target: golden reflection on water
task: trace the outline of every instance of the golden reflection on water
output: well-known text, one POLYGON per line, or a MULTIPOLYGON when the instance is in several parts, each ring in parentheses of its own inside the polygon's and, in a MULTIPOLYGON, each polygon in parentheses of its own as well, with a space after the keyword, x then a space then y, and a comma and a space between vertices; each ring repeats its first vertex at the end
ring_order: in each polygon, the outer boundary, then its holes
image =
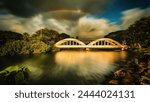
POLYGON ((60 51, 55 54, 55 60, 56 66, 53 71, 53 74, 57 75, 62 74, 60 75, 64 74, 64 75, 70 72, 71 72, 76 75, 80 77, 86 77, 87 79, 91 79, 96 77, 99 78, 103 78, 103 77, 116 69, 116 61, 120 60, 124 60, 126 57, 126 52, 122 51, 118 52, 114 51, 60 51))

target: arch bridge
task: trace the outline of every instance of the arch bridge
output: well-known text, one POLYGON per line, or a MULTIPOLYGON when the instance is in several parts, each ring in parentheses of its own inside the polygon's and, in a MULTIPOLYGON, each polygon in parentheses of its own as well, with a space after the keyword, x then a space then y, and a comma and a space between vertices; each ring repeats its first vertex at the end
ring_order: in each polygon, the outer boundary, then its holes
POLYGON ((126 45, 123 45, 116 41, 112 39, 108 38, 101 38, 93 41, 86 45, 86 44, 81 41, 77 39, 71 38, 68 38, 61 40, 56 43, 55 46, 57 48, 64 49, 68 49, 72 48, 73 49, 82 48, 97 49, 120 49, 125 50, 127 48, 126 45))

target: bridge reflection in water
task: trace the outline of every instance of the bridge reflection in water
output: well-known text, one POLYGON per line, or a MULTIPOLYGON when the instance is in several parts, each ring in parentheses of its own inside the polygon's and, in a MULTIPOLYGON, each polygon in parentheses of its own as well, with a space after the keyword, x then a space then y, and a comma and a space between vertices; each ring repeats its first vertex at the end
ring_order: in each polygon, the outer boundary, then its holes
POLYGON ((92 84, 87 82, 94 81, 93 85, 94 84, 96 84, 95 81, 98 83, 100 83, 103 81, 104 81, 106 75, 108 75, 112 72, 117 68, 117 61, 125 60, 126 58, 126 52, 122 51, 118 52, 112 51, 106 51, 108 52, 102 51, 60 51, 55 54, 55 61, 56 65, 52 72, 53 72, 53 75, 57 75, 57 76, 65 79, 65 78, 68 74, 68 78, 73 79, 71 80, 75 82, 74 83, 72 82, 70 83, 77 84, 92 84), (83 80, 84 79, 86 80, 83 80))

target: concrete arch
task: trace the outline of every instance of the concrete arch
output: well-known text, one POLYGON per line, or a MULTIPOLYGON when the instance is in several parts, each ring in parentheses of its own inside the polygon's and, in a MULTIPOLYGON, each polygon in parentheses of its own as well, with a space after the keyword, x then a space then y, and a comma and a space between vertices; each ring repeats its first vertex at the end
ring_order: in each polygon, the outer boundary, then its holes
MULTIPOLYGON (((118 42, 112 39, 108 38, 101 38, 96 40, 95 40, 89 43, 88 45, 94 45, 99 42, 103 42, 102 41, 106 43, 107 41, 108 44, 109 45, 114 46, 118 46, 122 47, 122 45, 118 42)), ((107 44, 103 44, 105 47, 107 44)))
MULTIPOLYGON (((75 45, 75 46, 81 46, 81 45, 85 45, 83 42, 77 39, 74 39, 74 38, 66 38, 66 39, 61 40, 55 44, 55 47, 59 47, 59 46, 62 46, 64 43, 67 43, 67 42, 74 42, 74 44, 71 44, 71 45, 75 45), (76 43, 76 44, 75 43, 76 43)), ((65 44, 65 46, 69 45, 69 44, 65 44)))
POLYGON ((61 40, 56 43, 55 46, 56 48, 63 49, 81 49, 79 48, 88 49, 120 49, 124 50, 128 48, 127 47, 126 45, 122 45, 118 42, 112 39, 108 38, 104 38, 98 39, 94 41, 93 41, 87 45, 81 41, 77 39, 71 38, 68 38, 61 40))

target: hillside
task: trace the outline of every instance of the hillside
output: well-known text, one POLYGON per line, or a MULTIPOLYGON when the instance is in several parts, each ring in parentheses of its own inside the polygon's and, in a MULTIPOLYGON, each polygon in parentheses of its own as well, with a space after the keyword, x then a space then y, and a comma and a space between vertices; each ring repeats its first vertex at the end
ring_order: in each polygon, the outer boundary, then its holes
POLYGON ((121 44, 123 40, 126 40, 127 44, 129 45, 137 43, 141 44, 142 47, 150 47, 150 16, 148 17, 146 17, 142 18, 134 23, 135 24, 130 25, 128 29, 114 32, 110 33, 104 37, 111 38, 120 42, 121 44))
POLYGON ((5 43, 11 40, 22 40, 23 38, 22 34, 10 31, 0 31, 0 46, 4 45, 5 43))
POLYGON ((50 30, 46 28, 45 29, 41 29, 35 32, 35 34, 31 35, 27 33, 22 34, 10 31, 0 31, 0 56, 13 55, 31 54, 35 54, 40 53, 51 51, 52 48, 54 43, 60 40, 65 38, 69 38, 70 36, 64 33, 60 34, 56 31, 54 30, 50 30))

